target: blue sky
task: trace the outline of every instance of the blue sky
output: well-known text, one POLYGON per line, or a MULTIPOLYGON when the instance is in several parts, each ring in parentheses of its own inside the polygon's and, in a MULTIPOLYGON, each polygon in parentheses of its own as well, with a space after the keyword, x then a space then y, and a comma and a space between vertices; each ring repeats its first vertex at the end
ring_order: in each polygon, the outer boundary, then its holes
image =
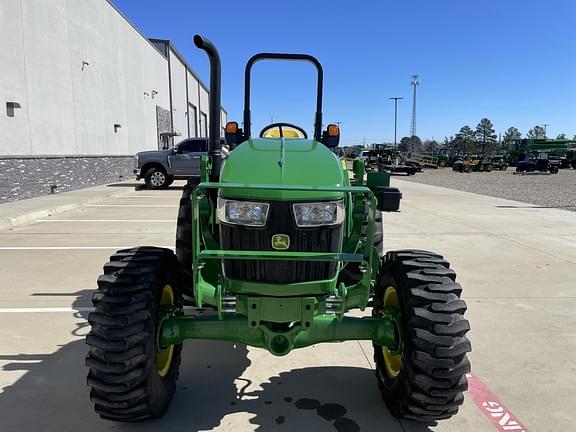
MULTIPOLYGON (((515 125, 524 134, 535 125, 547 123, 549 137, 564 131, 571 138, 576 132, 576 0, 527 1, 507 0, 317 1, 313 0, 277 1, 245 0, 195 1, 113 0, 114 4, 148 37, 171 39, 204 81, 208 84, 208 60, 192 43, 193 34, 199 33, 211 39, 219 48, 223 66, 223 103, 231 118, 241 121, 243 97, 243 71, 247 58, 258 52, 300 52, 315 55, 324 66, 324 123, 341 121, 342 144, 393 141, 393 103, 388 97, 403 96, 398 112, 398 138, 409 134, 411 111, 410 75, 420 74, 417 104, 417 134, 423 138, 441 139, 455 133, 465 124, 475 127, 482 117, 491 118, 498 134, 515 125)), ((310 64, 282 63, 258 63, 254 68, 252 100, 254 132, 273 120, 297 123, 311 132, 314 112, 315 72, 310 64)))

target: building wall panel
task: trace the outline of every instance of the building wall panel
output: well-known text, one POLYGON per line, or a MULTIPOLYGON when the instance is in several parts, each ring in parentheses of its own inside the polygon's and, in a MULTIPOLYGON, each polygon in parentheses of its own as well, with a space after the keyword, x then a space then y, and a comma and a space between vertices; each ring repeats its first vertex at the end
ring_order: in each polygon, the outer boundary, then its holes
POLYGON ((170 50, 170 71, 172 94, 172 115, 174 131, 181 135, 174 140, 176 141, 188 137, 187 112, 188 105, 186 87, 186 65, 170 50))
POLYGON ((24 33, 21 0, 1 0, 0 5, 0 40, 4 41, 0 46, 0 59, 6 59, 0 62, 0 154, 4 153, 21 155, 31 153, 29 122, 29 110, 26 80, 26 73, 24 49, 24 33), (7 102, 17 102, 21 108, 14 109, 10 114, 7 110, 7 102))
POLYGON ((0 0, 0 9, 0 102, 0 156, 85 155, 129 155, 139 151, 159 148, 157 112, 172 109, 173 129, 182 135, 174 141, 188 136, 188 117, 189 103, 197 108, 196 128, 201 136, 206 127, 200 124, 201 112, 208 114, 208 93, 199 83, 187 64, 172 52, 168 53, 170 60, 170 75, 168 68, 168 59, 140 33, 107 0, 0 0), (8 113, 6 109, 6 102, 16 102, 21 106, 8 113), (170 79, 172 88, 172 108, 170 104, 170 79))

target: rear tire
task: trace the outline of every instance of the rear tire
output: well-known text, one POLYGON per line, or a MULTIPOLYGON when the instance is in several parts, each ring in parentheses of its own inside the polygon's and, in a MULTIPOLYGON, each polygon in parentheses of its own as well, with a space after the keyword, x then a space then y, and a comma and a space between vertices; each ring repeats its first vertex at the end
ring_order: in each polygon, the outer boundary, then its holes
POLYGON ((549 170, 551 174, 557 174, 559 172, 559 168, 555 165, 551 166, 550 166, 549 170))
POLYGON ((392 289, 397 293, 398 307, 402 325, 403 343, 400 356, 391 356, 401 365, 392 367, 390 353, 383 347, 374 345, 374 355, 379 389, 391 413, 395 416, 430 422, 451 417, 457 412, 464 399, 463 393, 467 388, 466 373, 470 372, 470 364, 465 354, 472 349, 466 337, 470 325, 463 316, 467 305, 460 299, 461 287, 455 281, 456 275, 441 255, 419 250, 405 250, 387 253, 383 260, 375 291, 375 305, 372 316, 379 317, 383 312, 385 293, 392 289))
POLYGON ((175 390, 181 356, 182 345, 174 345, 162 350, 157 349, 156 339, 159 325, 160 310, 172 303, 177 311, 181 297, 177 281, 178 267, 176 259, 171 250, 153 247, 139 247, 116 252, 104 267, 104 274, 98 278, 98 291, 92 296, 95 309, 88 317, 91 330, 86 339, 89 349, 85 364, 89 367, 88 384, 91 388, 90 397, 98 414, 103 418, 118 421, 133 421, 149 418, 158 418, 165 414, 175 390))
POLYGON ((176 233, 176 256, 179 261, 181 285, 182 288, 188 296, 193 297, 193 283, 192 260, 192 238, 193 234, 192 227, 192 214, 191 195, 195 188, 202 180, 198 177, 189 179, 183 190, 179 205, 176 233))

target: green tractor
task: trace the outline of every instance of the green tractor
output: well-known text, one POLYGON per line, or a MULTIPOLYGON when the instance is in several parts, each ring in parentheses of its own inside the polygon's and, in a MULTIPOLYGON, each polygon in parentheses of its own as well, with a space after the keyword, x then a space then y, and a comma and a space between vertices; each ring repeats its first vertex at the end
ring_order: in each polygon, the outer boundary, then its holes
POLYGON ((120 422, 161 417, 166 412, 176 388, 183 342, 187 339, 223 340, 265 349, 275 356, 284 356, 297 349, 324 342, 367 340, 373 342, 377 384, 392 415, 430 422, 454 416, 462 403, 470 365, 466 355, 471 349, 466 336, 470 326, 464 316, 466 308, 455 273, 441 255, 421 250, 400 250, 383 253, 382 211, 398 209, 387 173, 374 173, 364 182, 363 164, 356 164, 352 181, 345 164, 333 151, 339 143, 339 127, 330 125, 322 132, 322 66, 314 57, 300 54, 257 54, 248 61, 245 74, 245 100, 243 130, 234 121, 226 125, 226 139, 233 150, 222 159, 220 135, 220 59, 215 46, 208 40, 196 34, 194 44, 207 53, 210 61, 210 134, 208 155, 201 160, 202 174, 200 181, 190 181, 183 192, 178 216, 176 250, 148 246, 122 250, 113 255, 98 280, 98 288, 93 297, 95 309, 89 316, 91 331, 87 337, 90 396, 96 411, 103 418, 120 422), (318 71, 317 102, 313 139, 308 139, 305 129, 286 123, 269 124, 256 138, 251 135, 250 80, 252 64, 262 60, 298 60, 312 63, 318 71), (363 318, 346 315, 352 309, 370 310, 363 318))

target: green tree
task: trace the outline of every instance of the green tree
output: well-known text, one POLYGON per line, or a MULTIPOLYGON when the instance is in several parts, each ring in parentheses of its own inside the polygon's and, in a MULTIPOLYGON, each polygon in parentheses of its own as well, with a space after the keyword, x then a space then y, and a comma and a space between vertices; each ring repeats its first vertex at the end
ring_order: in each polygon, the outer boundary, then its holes
POLYGON ((487 118, 482 118, 479 123, 476 127, 475 134, 476 141, 482 144, 482 155, 486 152, 487 148, 490 151, 496 147, 497 140, 497 136, 494 129, 492 122, 487 118))
POLYGON ((432 153, 440 147, 437 141, 435 140, 425 140, 423 144, 424 148, 424 151, 432 153))
POLYGON ((465 143, 463 138, 461 134, 457 133, 455 136, 451 137, 450 142, 450 147, 452 151, 459 155, 465 153, 465 143))
POLYGON ((410 137, 404 137, 401 139, 399 147, 401 152, 416 153, 422 152, 424 148, 421 139, 417 136, 410 137))
POLYGON ((398 146, 398 151, 402 152, 403 153, 407 153, 410 151, 411 147, 411 141, 410 137, 402 137, 398 146))
POLYGON ((556 139, 559 140, 563 140, 567 139, 567 137, 565 133, 561 133, 557 135, 556 139))
POLYGON ((416 136, 412 136, 410 137, 411 147, 411 152, 413 153, 417 153, 422 152, 424 148, 421 140, 420 137, 416 136))
POLYGON ((527 138, 532 139, 547 139, 546 135, 545 130, 542 126, 537 125, 528 131, 527 138))
POLYGON ((456 136, 458 143, 457 147, 461 153, 465 153, 474 151, 474 142, 475 134, 473 130, 470 126, 466 125, 461 128, 459 132, 456 136))
POLYGON ((503 148, 508 149, 511 143, 514 141, 521 139, 521 135, 522 136, 520 132, 517 128, 513 127, 509 127, 506 131, 503 138, 502 144, 503 148))
POLYGON ((458 148, 459 142, 459 137, 457 133, 455 136, 445 137, 444 140, 443 147, 450 150, 450 152, 456 152, 456 154, 459 150, 459 146, 458 148))

